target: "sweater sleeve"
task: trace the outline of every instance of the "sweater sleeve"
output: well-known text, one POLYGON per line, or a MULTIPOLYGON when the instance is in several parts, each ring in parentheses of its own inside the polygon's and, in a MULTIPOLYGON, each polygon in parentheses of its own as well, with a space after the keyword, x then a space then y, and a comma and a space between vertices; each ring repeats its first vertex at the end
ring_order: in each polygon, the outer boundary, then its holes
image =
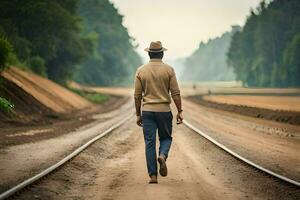
POLYGON ((140 79, 139 74, 137 70, 135 77, 134 86, 135 84, 134 97, 135 99, 140 100, 142 99, 142 91, 143 93, 142 88, 141 77, 140 79))
POLYGON ((170 88, 171 96, 173 97, 177 95, 180 95, 180 92, 176 76, 174 69, 172 68, 170 80, 170 88))

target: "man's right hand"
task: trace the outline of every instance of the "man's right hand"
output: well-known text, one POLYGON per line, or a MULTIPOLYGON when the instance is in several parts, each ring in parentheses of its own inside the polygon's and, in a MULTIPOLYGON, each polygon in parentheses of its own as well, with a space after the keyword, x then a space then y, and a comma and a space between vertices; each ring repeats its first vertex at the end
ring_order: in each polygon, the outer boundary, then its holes
POLYGON ((180 113, 179 111, 176 117, 177 120, 177 124, 181 124, 183 120, 183 115, 181 110, 180 113))
POLYGON ((143 126, 142 121, 142 120, 141 116, 137 116, 136 124, 141 127, 143 126))

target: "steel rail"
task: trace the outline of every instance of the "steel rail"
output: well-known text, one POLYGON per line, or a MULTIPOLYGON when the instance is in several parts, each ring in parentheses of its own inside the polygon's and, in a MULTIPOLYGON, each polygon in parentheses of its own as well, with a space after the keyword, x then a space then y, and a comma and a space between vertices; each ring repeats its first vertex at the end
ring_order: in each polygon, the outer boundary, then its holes
POLYGON ((98 140, 114 130, 119 127, 123 124, 133 116, 133 114, 130 115, 119 122, 98 135, 76 149, 71 153, 62 159, 58 162, 52 165, 38 174, 20 183, 8 190, 0 194, 0 200, 6 199, 22 189, 28 186, 37 181, 43 177, 47 175, 64 164, 68 161, 76 156, 89 146, 98 140))
POLYGON ((258 169, 272 176, 282 180, 296 186, 300 187, 300 182, 291 179, 272 171, 265 168, 245 158, 237 153, 236 153, 227 147, 213 139, 213 138, 206 134, 202 131, 198 129, 194 126, 185 120, 183 120, 183 122, 186 126, 202 136, 217 146, 233 156, 246 163, 252 166, 253 167, 258 169))

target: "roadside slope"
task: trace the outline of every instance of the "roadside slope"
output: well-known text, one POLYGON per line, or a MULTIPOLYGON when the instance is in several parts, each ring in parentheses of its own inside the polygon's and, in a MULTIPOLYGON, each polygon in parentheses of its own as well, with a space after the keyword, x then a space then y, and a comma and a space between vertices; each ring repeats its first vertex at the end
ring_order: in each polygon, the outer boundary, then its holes
POLYGON ((69 111, 73 109, 79 109, 93 105, 91 103, 79 96, 51 81, 47 79, 34 74, 29 72, 26 72, 14 67, 13 67, 6 71, 1 75, 7 80, 12 82, 21 88, 37 100, 46 107, 56 112, 65 112, 69 111))
POLYGON ((25 123, 35 121, 42 116, 50 116, 56 113, 66 113, 93 106, 93 104, 76 94, 51 81, 47 79, 26 71, 23 71, 12 66, 11 68, 1 73, 0 78, 0 95, 13 103, 15 107, 13 113, 8 114, 0 110, 0 126, 12 121, 16 122, 25 123))

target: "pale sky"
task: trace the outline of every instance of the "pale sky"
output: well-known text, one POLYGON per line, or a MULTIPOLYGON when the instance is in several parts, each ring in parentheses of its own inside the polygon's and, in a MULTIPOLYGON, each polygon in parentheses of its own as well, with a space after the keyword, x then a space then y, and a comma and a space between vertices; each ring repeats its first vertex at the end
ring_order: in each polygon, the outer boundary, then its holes
POLYGON ((165 54, 165 59, 174 59, 189 56, 198 46, 201 41, 205 42, 210 38, 214 38, 231 29, 231 26, 236 24, 243 25, 250 11, 250 8, 256 8, 261 0, 176 0, 111 0, 119 10, 120 14, 124 15, 124 20, 123 24, 127 27, 130 35, 135 38, 139 46, 137 50, 144 57, 148 55, 143 50, 148 46, 150 42, 160 40, 168 50, 165 54))

